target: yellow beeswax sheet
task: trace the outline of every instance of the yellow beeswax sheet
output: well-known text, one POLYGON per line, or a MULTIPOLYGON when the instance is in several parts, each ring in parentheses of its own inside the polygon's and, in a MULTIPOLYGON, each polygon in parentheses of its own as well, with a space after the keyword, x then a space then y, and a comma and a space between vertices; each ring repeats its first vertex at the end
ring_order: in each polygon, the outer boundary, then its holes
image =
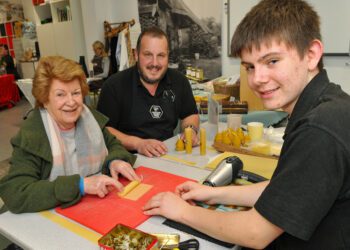
POLYGON ((175 162, 190 166, 196 166, 196 162, 189 161, 182 159, 179 157, 173 155, 165 154, 167 155, 163 155, 159 158, 161 158, 175 162))
POLYGON ((118 193, 119 196, 122 197, 123 197, 138 185, 140 184, 140 181, 135 180, 133 181, 132 181, 127 185, 124 187, 123 191, 119 192, 118 193))
POLYGON ((139 183, 139 184, 127 193, 123 198, 135 201, 139 199, 140 198, 153 187, 152 185, 141 183, 139 183))
POLYGON ((152 188, 152 185, 139 182, 141 181, 133 181, 129 183, 129 184, 125 186, 123 191, 118 193, 119 196, 127 199, 136 201, 137 200, 141 197, 148 191, 152 188))
POLYGON ((40 215, 53 222, 78 235, 92 242, 97 244, 98 239, 102 236, 102 235, 77 223, 71 221, 61 216, 60 216, 53 212, 48 210, 49 211, 45 211, 39 212, 40 215))
POLYGON ((236 156, 240 158, 242 160, 243 164, 243 170, 249 171, 262 176, 266 178, 271 179, 273 173, 277 165, 278 160, 276 159, 269 158, 249 155, 237 153, 229 152, 226 152, 219 154, 215 159, 209 162, 206 166, 206 168, 211 169, 215 169, 218 164, 224 159, 231 156, 236 156))

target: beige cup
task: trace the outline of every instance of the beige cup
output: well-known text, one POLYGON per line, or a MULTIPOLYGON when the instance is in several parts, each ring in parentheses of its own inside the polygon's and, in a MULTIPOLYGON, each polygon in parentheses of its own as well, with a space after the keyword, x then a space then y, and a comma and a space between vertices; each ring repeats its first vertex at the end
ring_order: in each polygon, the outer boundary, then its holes
POLYGON ((263 123, 259 122, 249 122, 247 125, 248 134, 251 140, 252 141, 254 141, 261 140, 263 136, 264 127, 263 129, 263 123))
POLYGON ((242 121, 242 115, 238 114, 228 114, 227 117, 227 128, 231 128, 235 130, 240 127, 241 127, 242 121))

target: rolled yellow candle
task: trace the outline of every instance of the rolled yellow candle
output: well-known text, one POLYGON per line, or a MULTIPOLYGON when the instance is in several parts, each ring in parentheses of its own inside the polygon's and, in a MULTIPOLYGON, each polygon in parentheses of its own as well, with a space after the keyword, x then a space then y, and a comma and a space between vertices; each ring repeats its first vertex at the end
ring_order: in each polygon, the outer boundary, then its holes
POLYGON ((200 155, 206 155, 206 132, 205 128, 201 128, 200 131, 200 155))
POLYGON ((185 128, 185 149, 187 154, 191 154, 192 152, 192 128, 188 127, 189 128, 185 128))
POLYGON ((179 138, 176 143, 176 145, 175 150, 177 151, 181 151, 185 150, 185 145, 182 139, 179 138))
POLYGON ((140 181, 135 180, 131 182, 126 186, 125 186, 122 192, 118 192, 118 194, 120 197, 124 197, 126 195, 131 191, 137 186, 140 184, 140 181))

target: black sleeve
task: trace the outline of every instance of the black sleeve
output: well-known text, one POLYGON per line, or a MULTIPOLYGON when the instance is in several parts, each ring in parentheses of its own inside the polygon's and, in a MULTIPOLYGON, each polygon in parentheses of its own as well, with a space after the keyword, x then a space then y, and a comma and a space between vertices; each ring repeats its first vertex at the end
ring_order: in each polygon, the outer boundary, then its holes
POLYGON ((198 114, 198 112, 195 100, 193 94, 191 86, 187 78, 183 77, 182 84, 183 85, 181 97, 180 108, 181 106, 179 116, 181 120, 189 116, 194 114, 198 114))
POLYGON ((15 68, 14 61, 12 57, 8 55, 8 56, 5 57, 6 68, 13 69, 15 68))
POLYGON ((344 147, 333 137, 328 133, 319 128, 307 126, 292 133, 299 133, 288 141, 288 146, 284 145, 282 151, 276 170, 269 184, 260 197, 254 207, 260 214, 272 223, 278 226, 291 235, 303 240, 308 240, 314 232, 318 225, 331 209, 340 192, 344 179, 346 164, 349 164, 345 156, 344 147))
MULTIPOLYGON (((102 88, 101 91, 98 102, 97 109, 99 111, 109 118, 109 120, 106 126, 109 126, 118 129, 118 125, 119 125, 122 107, 122 104, 121 95, 118 94, 118 88, 117 86, 119 86, 118 82, 116 82, 115 76, 111 76, 111 77, 107 79, 102 88)), ((121 89, 120 88, 119 92, 124 90, 121 89)))

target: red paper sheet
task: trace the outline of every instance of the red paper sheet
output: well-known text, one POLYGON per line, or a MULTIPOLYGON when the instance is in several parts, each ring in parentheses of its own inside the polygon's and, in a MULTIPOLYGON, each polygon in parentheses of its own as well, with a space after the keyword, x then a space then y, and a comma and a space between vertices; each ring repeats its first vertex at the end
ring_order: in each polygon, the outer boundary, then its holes
MULTIPOLYGON (((78 204, 64 209, 60 208, 56 208, 56 212, 57 212, 90 228, 101 234, 105 234, 117 224, 120 223, 134 228, 149 218, 149 216, 144 215, 141 209, 152 196, 159 192, 170 191, 174 191, 176 186, 190 179, 160 171, 144 167, 140 167, 135 170, 137 174, 143 176, 143 183, 152 185, 153 187, 139 199, 134 201, 118 197, 116 190, 112 191, 104 198, 100 198, 96 196, 88 195, 84 196, 78 204)), ((128 182, 122 182, 124 185, 128 182)))

